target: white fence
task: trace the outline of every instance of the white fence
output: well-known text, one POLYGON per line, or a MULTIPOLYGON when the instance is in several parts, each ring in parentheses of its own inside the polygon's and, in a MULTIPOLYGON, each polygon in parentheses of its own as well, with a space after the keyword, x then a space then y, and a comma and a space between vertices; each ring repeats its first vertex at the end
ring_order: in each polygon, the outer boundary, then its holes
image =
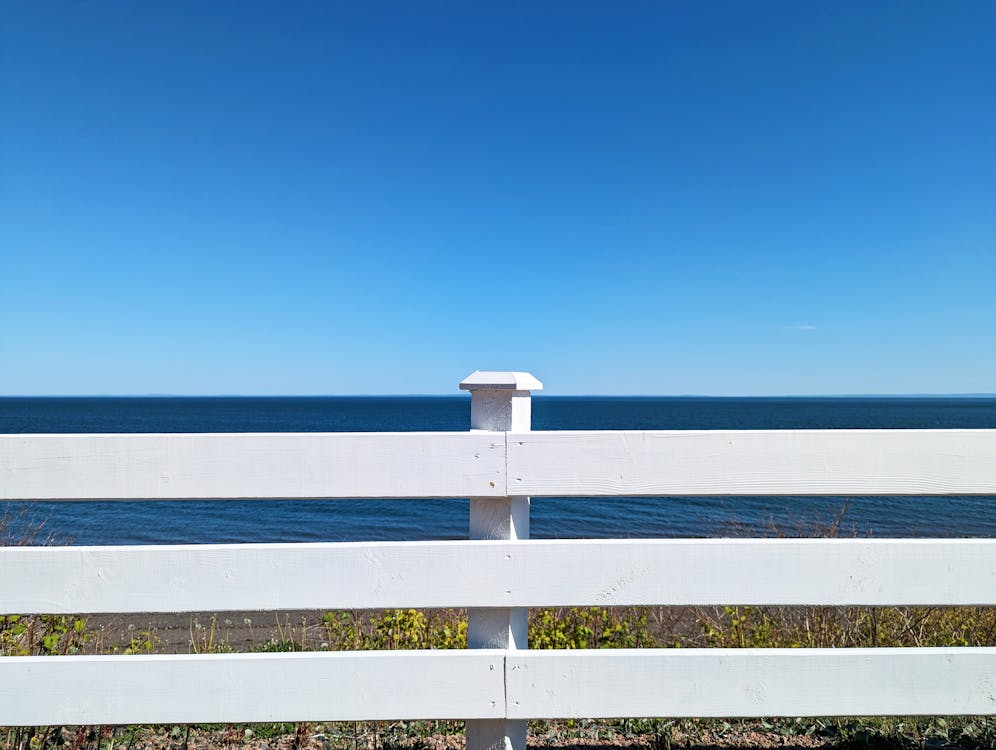
POLYGON ((530 651, 526 647, 526 608, 539 606, 688 604, 855 605, 996 605, 996 540, 733 539, 528 541, 529 496, 828 495, 921 495, 996 494, 996 430, 906 430, 529 432, 530 391, 542 386, 524 373, 475 373, 460 385, 472 393, 471 431, 459 433, 0 435, 0 500, 457 497, 471 499, 470 540, 463 542, 0 548, 0 612, 11 613, 171 612, 309 608, 468 607, 468 651, 29 657, 0 657, 0 725, 231 722, 439 718, 466 720, 469 747, 524 746, 526 719, 579 717, 960 714, 996 714, 996 648, 822 649, 711 649, 530 651))

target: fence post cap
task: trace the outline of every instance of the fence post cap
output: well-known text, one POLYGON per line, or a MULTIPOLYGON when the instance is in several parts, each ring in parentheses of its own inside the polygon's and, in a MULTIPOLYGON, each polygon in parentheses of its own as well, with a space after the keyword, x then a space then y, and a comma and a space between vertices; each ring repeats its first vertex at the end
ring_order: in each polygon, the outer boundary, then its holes
POLYGON ((483 371, 478 370, 467 376, 459 385, 460 389, 469 391, 484 390, 531 391, 542 390, 543 384, 530 373, 520 372, 505 372, 483 371))

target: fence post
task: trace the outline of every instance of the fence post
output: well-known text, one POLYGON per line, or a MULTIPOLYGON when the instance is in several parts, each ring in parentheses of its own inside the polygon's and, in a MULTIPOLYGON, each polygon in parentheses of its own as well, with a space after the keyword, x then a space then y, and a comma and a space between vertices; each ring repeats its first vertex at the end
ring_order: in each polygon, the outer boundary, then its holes
MULTIPOLYGON (((471 392, 471 429, 499 432, 529 432, 531 425, 531 391, 542 389, 542 383, 528 373, 476 371, 460 383, 460 388, 471 392)), ((469 539, 520 540, 529 538, 529 497, 470 498, 469 539)), ((527 609, 523 608, 468 609, 468 648, 527 649, 527 609)), ((466 727, 466 746, 468 750, 526 750, 526 721, 498 720, 468 720, 466 727)))

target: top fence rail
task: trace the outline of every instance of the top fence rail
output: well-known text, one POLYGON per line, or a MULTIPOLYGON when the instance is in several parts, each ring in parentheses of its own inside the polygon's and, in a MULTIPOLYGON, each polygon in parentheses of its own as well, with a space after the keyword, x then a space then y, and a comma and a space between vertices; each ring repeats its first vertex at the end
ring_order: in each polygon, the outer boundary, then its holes
POLYGON ((975 430, 616 431, 363 433, 93 434, 0 435, 0 500, 315 498, 438 498, 547 496, 840 495, 929 495, 996 494, 996 429, 975 430))

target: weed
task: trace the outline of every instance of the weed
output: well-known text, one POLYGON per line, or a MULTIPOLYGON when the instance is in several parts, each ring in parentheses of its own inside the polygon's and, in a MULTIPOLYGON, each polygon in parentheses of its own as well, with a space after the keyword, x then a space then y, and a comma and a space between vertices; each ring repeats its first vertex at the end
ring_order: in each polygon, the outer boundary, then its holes
POLYGON ((230 653, 236 650, 230 643, 227 633, 223 639, 220 634, 217 615, 212 615, 206 628, 196 617, 191 621, 189 645, 192 651, 197 654, 206 653, 230 653))
POLYGON ((535 649, 631 648, 654 645, 647 625, 648 611, 634 608, 611 609, 595 607, 559 609, 538 609, 530 612, 529 631, 529 647, 535 649))
POLYGON ((82 653, 90 635, 86 629, 86 619, 74 616, 54 615, 26 616, 16 615, 0 615, 0 655, 9 656, 48 655, 62 655, 82 653))
POLYGON ((142 630, 134 631, 129 640, 128 644, 124 650, 124 654, 139 654, 143 653, 147 654, 153 652, 158 641, 158 637, 150 627, 142 630))

